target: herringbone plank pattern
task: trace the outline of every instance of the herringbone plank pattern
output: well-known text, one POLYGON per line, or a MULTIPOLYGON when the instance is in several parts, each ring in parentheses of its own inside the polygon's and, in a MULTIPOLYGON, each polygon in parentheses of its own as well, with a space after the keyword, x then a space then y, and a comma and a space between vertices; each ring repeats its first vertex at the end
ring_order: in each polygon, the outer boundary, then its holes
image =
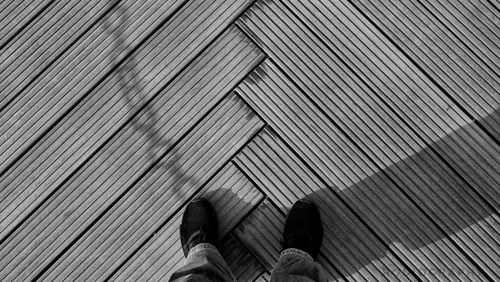
POLYGON ((318 259, 330 280, 341 281, 500 281, 500 68, 500 11, 496 2, 488 0, 449 1, 279 0, 202 0, 22 1, 0 3, 0 254, 0 280, 91 281, 158 281, 167 279, 183 262, 178 230, 184 206, 195 197, 207 197, 219 213, 221 252, 240 281, 267 281, 281 249, 281 233, 288 209, 300 198, 307 197, 320 207, 326 236, 318 259))

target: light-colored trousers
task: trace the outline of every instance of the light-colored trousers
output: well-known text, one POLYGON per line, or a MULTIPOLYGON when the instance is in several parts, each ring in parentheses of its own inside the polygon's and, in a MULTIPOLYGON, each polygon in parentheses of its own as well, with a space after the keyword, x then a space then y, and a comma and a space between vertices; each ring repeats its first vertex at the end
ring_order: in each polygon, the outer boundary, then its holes
MULTIPOLYGON (((170 281, 236 281, 236 280, 229 267, 222 257, 217 248, 210 244, 203 243, 196 246, 190 250, 183 267, 171 275, 170 281)), ((291 248, 282 251, 276 265, 271 274, 271 281, 326 281, 323 271, 320 265, 312 259, 310 255, 303 251, 291 248)))

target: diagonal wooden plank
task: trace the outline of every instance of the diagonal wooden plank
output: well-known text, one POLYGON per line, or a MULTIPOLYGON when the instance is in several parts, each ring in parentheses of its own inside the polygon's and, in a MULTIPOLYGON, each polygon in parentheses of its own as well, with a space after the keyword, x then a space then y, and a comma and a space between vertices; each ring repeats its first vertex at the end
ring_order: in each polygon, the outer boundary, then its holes
POLYGON ((492 7, 498 11, 500 11, 500 2, 497 0, 487 0, 488 3, 491 4, 492 7))
MULTIPOLYGON (((283 6, 263 1, 241 19, 244 25, 283 69, 305 92, 292 95, 291 100, 297 100, 295 95, 306 96, 312 101, 311 107, 316 107, 339 128, 363 155, 365 159, 375 164, 378 170, 383 170, 394 182, 396 189, 427 217, 429 221, 438 224, 437 228, 441 233, 452 234, 454 248, 473 258, 472 263, 485 269, 491 277, 496 277, 496 262, 500 257, 500 251, 488 242, 490 229, 499 226, 500 193, 497 188, 500 184, 500 148, 487 135, 470 134, 477 126, 456 124, 455 120, 460 118, 460 114, 448 116, 438 102, 445 100, 437 94, 418 94, 419 102, 397 87, 412 83, 417 87, 427 83, 403 68, 399 73, 393 73, 390 77, 386 75, 398 67, 394 59, 382 52, 371 53, 376 47, 367 36, 360 40, 362 29, 357 33, 348 31, 360 24, 354 14, 326 25, 330 19, 348 13, 348 7, 329 6, 319 10, 307 0, 294 4, 293 10, 307 22, 320 32, 325 44, 307 33, 308 29, 283 6), (393 67, 377 71, 377 65, 391 64, 393 67), (327 14, 314 22, 315 14, 327 14), (407 116, 417 108, 421 111, 407 116), (342 23, 351 25, 342 27, 342 23), (334 14, 335 8, 340 11, 334 14)), ((264 87, 263 93, 278 89, 286 82, 274 75, 272 85, 264 87)), ((260 75, 266 77, 266 71, 276 74, 281 71, 263 69, 260 75)), ((288 99, 278 98, 276 104, 287 103, 288 99)))
MULTIPOLYGON (((156 233, 155 237, 150 240, 121 268, 110 279, 115 281, 136 280, 161 280, 168 279, 172 273, 183 265, 184 255, 180 244, 179 231, 183 210, 177 209, 173 214, 171 219, 156 233)), ((207 198, 213 205, 218 215, 220 229, 219 229, 220 238, 227 237, 229 231, 257 204, 262 200, 264 196, 230 163, 222 168, 204 188, 192 196, 207 198)), ((253 271, 242 269, 242 265, 236 265, 232 259, 243 259, 251 261, 251 257, 239 247, 239 254, 228 248, 239 245, 232 239, 221 242, 221 252, 236 275, 241 276, 250 275, 253 271)), ((254 262, 252 266, 259 267, 254 262)))
MULTIPOLYGON (((474 262, 483 264, 495 270, 493 262, 498 255, 497 249, 493 246, 487 249, 490 227, 498 226, 496 215, 480 206, 468 206, 471 210, 464 210, 461 206, 472 199, 465 199, 463 195, 467 190, 451 185, 442 189, 436 189, 428 183, 422 187, 414 184, 416 180, 427 180, 427 171, 423 169, 401 185, 393 179, 415 171, 415 167, 427 167, 410 159, 408 163, 402 162, 387 171, 375 166, 369 155, 360 150, 354 141, 348 138, 335 121, 330 120, 309 100, 272 64, 266 63, 260 67, 243 83, 239 86, 238 91, 251 105, 290 145, 332 189, 342 190, 352 186, 355 193, 343 194, 345 202, 355 210, 384 241, 390 253, 396 255, 413 269, 431 265, 443 269, 466 269, 481 278, 482 274, 474 262), (440 201, 438 205, 425 192, 434 194, 440 201), (482 261, 471 261, 469 256, 478 256, 482 261), (457 200, 451 201, 445 197, 449 193, 457 200), (382 218, 389 218, 390 222, 381 222, 382 218), (426 246, 421 249, 413 247, 415 245, 426 246), (395 241, 406 243, 390 245, 395 241), (413 232, 405 232, 411 226, 413 232), (372 203, 371 199, 382 199, 372 203), (482 242, 479 248, 478 242, 482 242)), ((447 186, 448 182, 441 180, 438 184, 447 186)), ((431 277, 433 273, 425 273, 431 277)), ((427 170, 433 170, 431 165, 427 170)))
MULTIPOLYGON (((44 203, 40 211, 32 217, 1 246, 1 252, 7 254, 0 261, 0 279, 7 281, 33 279, 68 259, 70 263, 81 263, 73 267, 85 267, 84 261, 93 265, 90 272, 98 278, 106 271, 112 271, 112 264, 118 264, 122 254, 129 252, 153 231, 155 226, 165 220, 171 207, 180 204, 195 191, 264 125, 236 96, 232 95, 224 100, 199 123, 185 134, 185 138, 174 146, 161 146, 155 149, 155 159, 148 154, 150 138, 130 123, 48 201, 44 203), (125 243, 124 249, 116 248, 125 243), (106 259, 110 259, 108 264, 104 264, 106 259), (94 248, 86 247, 94 244, 94 248), (72 252, 76 249, 82 251, 72 252)), ((163 138, 163 132, 171 128, 169 123, 156 123, 159 138, 163 138)))
MULTIPOLYGON (((453 102, 437 89, 414 67, 393 47, 378 39, 380 35, 369 31, 370 25, 360 20, 349 5, 341 2, 317 7, 309 0, 291 4, 294 10, 325 41, 320 42, 312 36, 306 27, 295 19, 292 13, 271 4, 262 6, 251 19, 242 18, 243 24, 261 40, 266 49, 284 69, 324 110, 337 118, 345 131, 351 134, 363 149, 374 154, 378 165, 383 167, 431 146, 435 150, 441 166, 449 166, 458 171, 469 184, 487 201, 491 201, 491 206, 500 206, 500 194, 496 188, 500 183, 500 175, 497 169, 500 165, 500 147, 469 120, 457 109, 452 107, 453 102), (435 143, 452 133, 456 136, 445 143, 435 143), (456 131, 462 127, 468 130, 456 131)), ((496 114, 492 113, 487 118, 495 118, 496 114)))
MULTIPOLYGON (((404 2, 388 0, 374 1, 353 0, 354 4, 362 12, 392 41, 414 61, 426 73, 452 98, 475 120, 480 120, 500 107, 499 84, 498 74, 494 75, 485 68, 484 64, 478 63, 471 52, 465 49, 462 43, 455 40, 452 34, 448 31, 427 12, 422 10, 417 2, 404 2)), ((493 120, 489 119, 487 123, 481 123, 497 140, 500 135, 500 120, 493 120)), ((493 33, 498 34, 499 26, 493 23, 498 22, 497 18, 488 27, 496 29, 493 33)), ((491 15, 498 18, 497 12, 491 15)), ((496 53, 498 57, 498 43, 496 53)))
POLYGON ((261 274, 258 278, 253 281, 255 282, 269 282, 270 280, 270 274, 269 272, 265 272, 261 274))
MULTIPOLYGON (((321 252, 342 274, 337 273, 332 269, 335 278, 345 277, 356 280, 365 280, 375 277, 380 280, 389 280, 397 278, 387 274, 389 270, 397 269, 398 265, 393 265, 390 260, 370 263, 374 257, 385 257, 386 249, 371 232, 363 224, 347 206, 334 195, 322 190, 323 185, 319 179, 300 162, 290 151, 283 149, 272 130, 267 129, 236 157, 236 162, 241 168, 281 209, 282 214, 286 214, 289 208, 299 199, 307 197, 315 202, 320 210, 325 231, 325 237, 321 252), (361 264, 364 269, 359 271, 361 264)), ((329 264, 323 263, 326 268, 332 268, 329 264)), ((284 224, 284 216, 274 215, 280 217, 284 224)), ((282 231, 282 226, 275 229, 282 231)), ((265 246, 258 249, 267 250, 265 246)), ((272 210, 271 205, 266 208, 272 210)))
POLYGON ((4 112, 9 104, 10 100, 15 99, 17 95, 22 94, 22 90, 29 86, 33 79, 35 78, 49 66, 54 59, 64 55, 62 53, 76 43, 80 37, 84 36, 91 30, 93 26, 99 24, 99 19, 109 13, 112 6, 105 2, 99 1, 57 1, 50 9, 41 15, 40 19, 31 25, 28 30, 7 45, 3 56, 3 60, 0 66, 0 80, 1 78, 0 90, 4 94, 0 103, 0 108, 4 112))
MULTIPOLYGON (((322 250, 335 266, 339 267, 348 278, 357 281, 362 278, 356 276, 359 268, 365 268, 365 264, 374 261, 376 257, 383 257, 387 252, 383 249, 378 249, 380 245, 369 239, 371 236, 369 232, 363 230, 363 224, 350 213, 350 209, 342 199, 351 197, 358 193, 356 189, 363 189, 365 197, 358 200, 365 202, 373 202, 371 206, 364 206, 367 213, 362 219, 373 217, 379 218, 380 225, 389 226, 394 219, 399 223, 399 227, 403 228, 406 222, 416 224, 413 220, 403 221, 393 218, 388 218, 376 212, 372 207, 381 201, 388 201, 380 197, 382 193, 374 193, 366 192, 367 188, 360 184, 359 188, 355 186, 337 190, 337 194, 341 196, 339 201, 328 187, 324 186, 319 180, 280 140, 271 130, 266 130, 238 155, 236 162, 249 177, 257 183, 279 207, 290 208, 297 199, 305 197, 312 200, 319 206, 323 219, 325 230, 325 239, 322 250), (352 269, 346 269, 350 264, 352 269), (348 275, 348 270, 352 273, 348 275)), ((472 278, 472 274, 469 269, 452 268, 436 268, 429 265, 423 265, 419 268, 410 269, 421 276, 435 276, 443 279, 454 276, 468 280, 472 278)), ((397 238, 392 244, 402 244, 410 248, 427 248, 416 244, 425 237, 411 226, 405 230, 411 240, 398 242, 397 238)), ((392 268, 386 268, 382 273, 393 278, 379 278, 383 280, 402 280, 403 271, 392 268)), ((258 250, 266 250, 270 247, 259 247, 258 250)))
POLYGON ((225 242, 221 248, 222 255, 228 264, 237 280, 238 281, 253 281, 259 277, 261 273, 265 271, 264 267, 255 258, 235 237, 231 234, 225 242))
MULTIPOLYGON (((55 1, 47 0, 26 1, 22 0, 23 1, 2 1, 0 4, 0 50, 4 49, 10 40, 12 40, 15 35, 20 33, 29 26, 29 25, 38 20, 38 17, 55 1)), ((3 61, 3 52, 2 52, 0 61, 3 61)))
MULTIPOLYGON (((282 233, 285 221, 285 216, 282 210, 278 210, 270 201, 266 199, 250 216, 235 229, 234 236, 240 240, 264 265, 271 272, 279 257, 279 253, 281 250, 282 233)), ((330 267, 325 267, 324 272, 328 281, 345 281, 335 270, 330 267)), ((328 264, 322 254, 318 258, 318 262, 324 266, 328 264)), ((264 274, 261 278, 268 281, 270 277, 268 274, 264 274)))
MULTIPOLYGON (((180 1, 174 0, 165 4, 166 9, 164 14, 152 21, 148 17, 150 13, 124 18, 130 26, 122 26, 121 18, 113 18, 108 14, 108 18, 103 18, 96 23, 65 52, 53 62, 49 62, 48 68, 43 71, 32 83, 28 81, 29 85, 22 93, 10 92, 13 99, 0 117, 1 124, 0 131, 2 138, 9 136, 0 147, 0 155, 2 159, 0 165, 0 172, 2 172, 20 155, 49 128, 79 101, 89 94, 88 91, 94 90, 96 84, 116 67, 113 63, 113 59, 120 60, 124 54, 125 50, 116 48, 109 33, 114 32, 119 28, 126 30, 126 35, 131 50, 158 26, 159 22, 169 18, 176 7, 180 5, 180 1)), ((160 9, 153 6, 151 10, 160 9)))
POLYGON ((282 248, 281 242, 285 219, 281 211, 274 208, 269 200, 267 198, 262 204, 239 225, 238 225, 234 231, 234 236, 240 240, 254 255, 268 271, 272 271, 279 257, 279 254, 282 248))
MULTIPOLYGON (((159 13, 157 18, 149 18, 150 12, 137 15, 124 27, 122 13, 131 7, 125 6, 109 18, 105 18, 96 25, 72 48, 54 64, 28 89, 16 98, 0 118, 0 136, 5 139, 0 144, 0 173, 4 170, 49 129, 92 92, 99 88, 118 66, 114 62, 122 62, 128 51, 141 52, 137 57, 138 69, 149 74, 143 91, 153 93, 160 89, 162 81, 171 78, 227 27, 247 6, 251 0, 239 2, 229 2, 220 0, 212 2, 190 2, 171 18, 169 13, 159 13), (124 36, 129 49, 117 48, 114 43, 112 33, 124 29, 124 36), (162 61, 165 63, 153 64, 152 60, 156 62, 162 61)), ((173 8, 167 3, 162 2, 166 7, 173 8)), ((157 10, 156 6, 150 6, 149 9, 157 10)), ((167 9, 171 12, 176 9, 167 9)))
MULTIPOLYGON (((172 49, 166 48, 148 61, 139 61, 140 56, 131 58, 125 63, 124 67, 115 73, 93 92, 71 113, 57 126, 47 133, 41 141, 6 173, 0 179, 0 185, 5 188, 0 193, 1 212, 0 223, 1 228, 0 237, 4 237, 48 196, 54 191, 110 138, 142 107, 146 107, 146 112, 157 105, 164 105, 159 108, 161 115, 153 116, 146 114, 133 118, 133 123, 137 130, 148 132, 147 128, 156 118, 171 123, 172 127, 166 134, 166 140, 177 138, 200 117, 253 68, 264 56, 242 34, 234 28, 230 28, 190 66, 177 77, 172 72, 178 71, 179 67, 171 68, 171 60, 160 61, 162 55, 168 54, 172 49), (156 68, 163 67, 164 71, 156 74, 140 68, 149 64, 156 68), (145 85, 152 84, 151 80, 159 80, 154 90, 160 90, 159 94, 148 90, 145 85), (172 78, 176 78, 171 84, 165 85, 172 78)), ((187 59, 179 62, 180 66, 188 64, 187 59)), ((163 143, 155 145, 152 150, 159 146, 168 145, 163 143)), ((157 141, 153 135, 151 140, 152 144, 157 141)))
MULTIPOLYGON (((434 16, 430 19, 434 22, 438 22, 456 38, 457 45, 473 53, 472 58, 478 57, 477 64, 490 69, 488 72, 492 77, 500 78, 500 18, 488 4, 486 0, 451 1, 449 0, 437 2, 426 0, 414 3, 422 13, 429 13, 434 16)), ((497 101, 500 101, 500 97, 496 96, 497 101)))

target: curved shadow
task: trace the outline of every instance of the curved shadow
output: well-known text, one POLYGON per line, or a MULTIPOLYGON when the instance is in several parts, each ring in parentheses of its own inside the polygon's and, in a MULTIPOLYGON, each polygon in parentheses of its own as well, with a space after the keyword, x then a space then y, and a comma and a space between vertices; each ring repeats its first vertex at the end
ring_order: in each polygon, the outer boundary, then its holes
POLYGON ((114 69, 113 77, 120 89, 124 101, 129 110, 130 122, 136 131, 140 133, 147 142, 148 146, 146 150, 153 170, 157 170, 164 169, 166 174, 171 174, 182 183, 196 183, 192 176, 188 176, 183 168, 177 161, 180 157, 176 150, 174 140, 166 138, 162 135, 162 130, 160 130, 158 112, 152 103, 154 96, 149 99, 147 94, 143 92, 145 83, 137 67, 137 51, 133 51, 127 43, 127 28, 131 26, 129 22, 130 16, 129 9, 120 0, 112 0, 109 5, 115 5, 114 11, 104 18, 104 23, 105 31, 112 40, 114 48, 110 58, 112 69, 114 69), (169 151, 170 160, 164 160, 166 150, 169 151))
MULTIPOLYGON (((402 171, 409 170, 417 166, 424 168, 433 162, 433 152, 428 148, 365 179, 343 189, 335 187, 313 187, 319 182, 310 171, 292 170, 281 156, 285 154, 294 154, 274 151, 277 155, 273 157, 266 152, 272 151, 276 146, 270 144, 282 142, 269 130, 255 141, 258 147, 248 151, 243 158, 236 161, 246 175, 254 181, 277 205, 284 217, 295 200, 305 197, 316 203, 321 211, 325 228, 325 235, 322 253, 330 264, 324 266, 341 269, 342 275, 347 277, 354 274, 377 261, 386 259, 389 255, 402 257, 409 254, 403 261, 409 262, 432 253, 431 257, 423 260, 432 261, 434 256, 444 260, 432 266, 419 268, 408 265, 404 268, 397 268, 395 258, 385 266, 381 266, 382 274, 393 279, 414 275, 434 279, 460 279, 466 276, 473 279, 484 279, 485 275, 493 275, 500 270, 495 264, 500 255, 500 241, 499 198, 493 195, 489 205, 480 197, 453 172, 442 168, 434 168, 426 170, 413 170, 413 175, 420 178, 427 178, 431 175, 440 182, 435 186, 429 185, 415 188, 415 184, 409 183, 403 187, 396 187, 390 179, 402 171), (478 270, 470 260, 475 261, 483 270, 478 270), (408 197, 401 192, 400 188, 407 193, 408 197), (440 267, 436 265, 449 265, 440 267)), ((453 146, 458 135, 465 134, 468 128, 463 127, 430 146, 453 146)), ((266 205, 256 211, 264 214, 276 209, 274 205, 266 205)), ((266 236, 266 228, 250 236, 259 237, 266 236)), ((487 118, 499 119, 498 109, 487 118)), ((500 175, 500 167, 495 169, 500 175)), ((484 190, 478 193, 485 196, 484 190)))

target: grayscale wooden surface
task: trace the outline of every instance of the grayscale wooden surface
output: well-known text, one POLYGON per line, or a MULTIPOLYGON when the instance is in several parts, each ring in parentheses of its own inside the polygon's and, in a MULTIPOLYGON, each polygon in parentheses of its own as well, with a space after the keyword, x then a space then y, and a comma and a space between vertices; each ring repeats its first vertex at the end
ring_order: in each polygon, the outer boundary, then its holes
POLYGON ((306 196, 319 206, 326 234, 318 260, 331 281, 500 281, 500 5, 494 0, 435 1, 357 0, 238 0, 195 0, 19 1, 0 2, 0 281, 42 280, 47 281, 165 281, 184 261, 179 238, 179 226, 185 205, 196 197, 207 197, 220 215, 220 250, 239 281, 267 281, 281 249, 281 234, 288 211, 295 201, 306 196))

